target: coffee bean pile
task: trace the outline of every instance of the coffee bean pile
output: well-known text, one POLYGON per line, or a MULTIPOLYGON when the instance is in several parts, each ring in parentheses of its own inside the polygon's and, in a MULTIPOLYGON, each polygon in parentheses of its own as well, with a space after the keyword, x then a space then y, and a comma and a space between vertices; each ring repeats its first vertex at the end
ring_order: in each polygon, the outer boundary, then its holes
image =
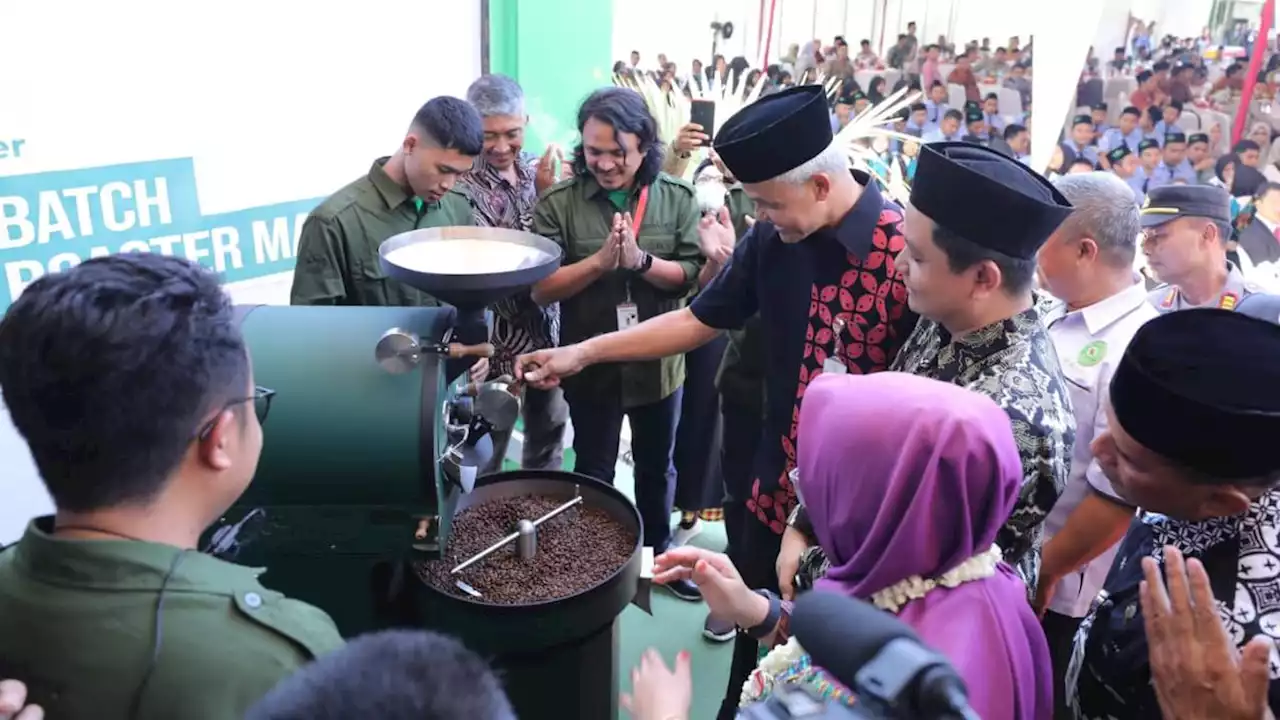
POLYGON ((472 597, 455 586, 460 579, 482 594, 482 602, 499 605, 520 605, 559 599, 575 595, 609 578, 629 560, 635 549, 636 537, 611 517, 605 510, 581 504, 537 526, 537 553, 529 561, 518 558, 515 541, 455 575, 450 574, 450 570, 513 532, 520 519, 533 521, 561 505, 565 500, 534 496, 521 496, 492 500, 467 509, 455 516, 448 547, 442 559, 418 564, 417 571, 422 580, 434 588, 459 597, 472 597))

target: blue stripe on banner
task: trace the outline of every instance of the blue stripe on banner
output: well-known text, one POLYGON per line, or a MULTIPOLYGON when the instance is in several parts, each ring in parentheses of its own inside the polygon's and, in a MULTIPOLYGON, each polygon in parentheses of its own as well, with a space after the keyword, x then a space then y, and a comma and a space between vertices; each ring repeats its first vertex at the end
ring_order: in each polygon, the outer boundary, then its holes
POLYGON ((310 198, 206 216, 200 211, 193 159, 183 158, 22 175, 0 176, 0 311, 4 310, 30 283, 46 273, 62 271, 92 257, 132 251, 157 252, 185 257, 203 264, 221 274, 227 283, 292 270, 300 227, 310 211, 324 198, 310 198))

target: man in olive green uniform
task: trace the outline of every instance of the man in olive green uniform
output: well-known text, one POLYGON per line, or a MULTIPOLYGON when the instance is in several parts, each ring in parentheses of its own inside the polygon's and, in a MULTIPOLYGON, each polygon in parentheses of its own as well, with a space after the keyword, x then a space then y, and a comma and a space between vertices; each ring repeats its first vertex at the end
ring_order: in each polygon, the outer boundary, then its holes
POLYGON ((283 677, 343 642, 326 613, 262 587, 257 578, 261 571, 224 562, 196 550, 200 534, 242 494, 256 471, 272 391, 255 386, 250 361, 229 301, 214 274, 180 259, 155 254, 132 253, 95 259, 33 283, 0 319, 0 385, 14 424, 27 442, 57 514, 33 520, 20 542, 0 553, 0 677, 22 678, 31 696, 52 718, 236 718, 283 677))
POLYGON ((312 211, 301 231, 290 303, 297 305, 437 306, 433 297, 386 277, 380 266, 378 252, 379 244, 397 234, 422 228, 473 225, 473 210, 467 196, 455 184, 460 175, 470 170, 483 148, 482 119, 469 103, 454 97, 438 97, 425 104, 416 115, 402 143, 393 156, 376 160, 367 174, 336 192, 312 211))
POLYGON ((1147 299, 1162 314, 1194 307, 1207 307, 1233 310, 1245 297, 1261 291, 1260 287, 1244 278, 1239 269, 1227 259, 1226 245, 1231 231, 1230 196, 1221 187, 1202 185, 1168 185, 1151 190, 1139 214, 1145 234, 1142 245, 1149 267, 1168 285, 1152 290, 1147 299))
MULTIPOLYGON (((533 300, 543 305, 560 301, 562 314, 561 343, 569 344, 632 325, 683 306, 697 279, 703 260, 698 243, 699 213, 692 186, 660 172, 664 151, 655 122, 640 95, 630 89, 608 88, 589 95, 579 113, 582 142, 575 152, 573 177, 552 187, 540 199, 534 210, 534 232, 554 240, 565 249, 564 266, 532 289, 533 300)), ((672 456, 684 378, 682 355, 654 361, 600 365, 566 380, 563 385, 574 429, 575 471, 612 483, 623 419, 629 417, 635 470, 636 503, 642 517, 645 544, 661 553, 669 543, 675 481, 672 456)), ((684 599, 700 599, 694 584, 686 582, 672 591, 684 599)))

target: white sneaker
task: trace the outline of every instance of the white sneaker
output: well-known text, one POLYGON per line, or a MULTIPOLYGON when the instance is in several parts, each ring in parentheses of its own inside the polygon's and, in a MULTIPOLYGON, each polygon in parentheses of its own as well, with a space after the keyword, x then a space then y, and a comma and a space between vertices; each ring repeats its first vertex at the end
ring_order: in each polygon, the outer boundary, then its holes
POLYGON ((674 530, 671 537, 670 542, 670 547, 679 547, 685 545, 703 531, 702 522, 700 518, 695 518, 693 525, 688 527, 678 524, 674 530))

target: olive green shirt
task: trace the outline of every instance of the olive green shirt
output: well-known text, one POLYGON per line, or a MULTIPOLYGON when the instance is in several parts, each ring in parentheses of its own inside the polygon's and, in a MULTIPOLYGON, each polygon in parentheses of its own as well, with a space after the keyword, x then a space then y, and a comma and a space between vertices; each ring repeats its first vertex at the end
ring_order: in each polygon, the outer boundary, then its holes
MULTIPOLYGON (((704 259, 699 251, 697 226, 700 218, 692 184, 661 173, 651 185, 637 240, 639 247, 655 257, 682 264, 686 282, 674 291, 662 291, 646 280, 622 269, 606 274, 578 294, 561 302, 561 343, 567 345, 618 330, 618 306, 628 302, 635 303, 640 322, 683 307, 694 288, 704 259)), ((534 209, 533 232, 553 240, 564 249, 564 265, 583 261, 599 250, 610 235, 615 212, 635 212, 638 193, 630 197, 620 209, 591 175, 564 180, 543 193, 534 209)), ((598 398, 619 397, 625 409, 659 402, 680 387, 684 379, 684 356, 680 354, 659 360, 595 365, 564 381, 565 394, 587 393, 598 398)))
MULTIPOLYGON (((765 364, 762 332, 760 319, 758 314, 748 320, 742 329, 728 331, 729 341, 715 382, 723 398, 723 404, 763 418, 766 405, 765 364)), ((726 203, 738 238, 742 238, 748 229, 746 217, 755 213, 755 205, 739 184, 730 187, 726 203)))
POLYGON ((382 242, 398 234, 422 228, 473 225, 473 207, 466 194, 455 186, 437 203, 424 204, 388 176, 383 167, 389 158, 382 158, 374 162, 368 174, 347 185, 325 200, 310 213, 301 230, 291 293, 291 305, 434 306, 440 304, 430 295, 387 277, 380 266, 378 249, 382 242))
POLYGON ((315 658, 344 644, 332 620, 321 610, 264 588, 257 579, 262 570, 233 565, 205 554, 154 543, 126 540, 73 540, 51 536, 52 517, 33 520, 21 541, 0 553, 0 678, 17 678, 29 685, 30 701, 42 705, 50 718, 227 720, 239 717, 279 681, 315 658), (135 716, 129 715, 136 698, 140 698, 135 716))

